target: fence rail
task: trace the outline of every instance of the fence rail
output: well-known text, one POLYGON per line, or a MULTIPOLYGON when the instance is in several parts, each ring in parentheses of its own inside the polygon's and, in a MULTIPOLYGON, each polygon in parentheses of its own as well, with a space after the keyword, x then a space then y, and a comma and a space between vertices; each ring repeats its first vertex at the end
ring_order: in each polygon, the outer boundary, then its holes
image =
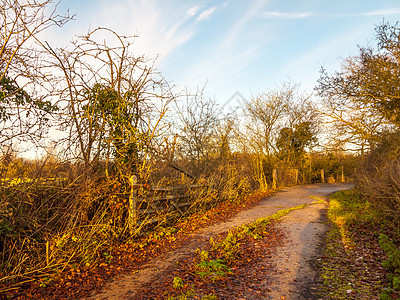
POLYGON ((131 227, 139 227, 168 221, 174 218, 178 218, 188 213, 189 209, 195 202, 202 188, 207 188, 207 185, 197 184, 193 184, 174 186, 154 186, 150 187, 137 183, 136 175, 130 179, 131 187, 131 191, 129 205, 129 220, 131 227))

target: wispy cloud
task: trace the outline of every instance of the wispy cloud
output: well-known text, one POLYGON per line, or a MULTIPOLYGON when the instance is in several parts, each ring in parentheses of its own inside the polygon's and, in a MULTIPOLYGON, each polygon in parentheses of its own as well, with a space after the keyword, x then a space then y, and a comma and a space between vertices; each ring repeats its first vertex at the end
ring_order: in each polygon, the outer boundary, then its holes
POLYGON ((199 5, 197 5, 192 7, 187 11, 187 15, 192 17, 196 15, 201 8, 199 5))
POLYGON ((116 29, 116 31, 122 34, 129 35, 137 34, 138 36, 134 44, 134 51, 138 54, 145 54, 151 57, 159 57, 158 62, 160 65, 163 60, 177 48, 184 44, 194 36, 195 32, 194 22, 189 20, 198 14, 202 6, 175 6, 166 1, 152 0, 133 0, 128 2, 124 0, 114 0, 113 5, 109 5, 109 1, 104 0, 100 0, 100 4, 92 15, 94 15, 93 27, 97 26, 96 21, 101 21, 101 25, 116 29))
POLYGON ((227 47, 231 47, 231 44, 235 42, 243 35, 243 31, 246 26, 253 18, 259 14, 260 10, 267 4, 268 0, 257 0, 252 3, 252 4, 247 11, 243 14, 241 16, 233 25, 224 42, 224 43, 227 47))
POLYGON ((157 66, 161 66, 171 58, 171 54, 178 48, 189 42, 196 34, 203 21, 210 19, 220 6, 206 6, 201 3, 188 3, 185 5, 177 5, 177 1, 147 0, 114 0, 113 5, 109 5, 107 0, 99 0, 100 4, 94 14, 96 20, 101 20, 103 26, 117 29, 117 31, 127 35, 137 34, 138 36, 134 43, 134 51, 138 54, 145 54, 151 58, 158 57, 157 62, 157 66), (118 18, 114 17, 118 14, 118 18))
POLYGON ((383 15, 387 15, 400 14, 400 8, 391 8, 393 9, 388 9, 378 10, 362 13, 359 15, 364 16, 370 16, 383 15))
MULTIPOLYGON (((261 48, 266 39, 257 39, 258 43, 253 44, 250 46, 242 42, 244 36, 247 36, 250 31, 252 35, 259 31, 252 27, 253 22, 259 18, 264 7, 268 4, 269 0, 253 0, 250 5, 245 5, 245 10, 240 12, 231 24, 229 31, 219 40, 220 42, 213 47, 207 58, 200 61, 194 65, 188 68, 187 75, 184 80, 186 84, 210 81, 209 89, 219 85, 229 85, 236 80, 238 76, 244 72, 248 66, 254 62, 259 57, 261 48)), ((228 6, 227 2, 220 8, 223 9, 228 6)))
POLYGON ((216 11, 216 7, 212 7, 210 8, 205 10, 201 13, 197 19, 197 21, 200 21, 209 19, 214 12, 216 11))
POLYGON ((290 13, 286 12, 268 11, 263 13, 263 17, 268 18, 273 18, 292 19, 298 19, 305 18, 309 17, 313 15, 313 13, 297 12, 290 13))

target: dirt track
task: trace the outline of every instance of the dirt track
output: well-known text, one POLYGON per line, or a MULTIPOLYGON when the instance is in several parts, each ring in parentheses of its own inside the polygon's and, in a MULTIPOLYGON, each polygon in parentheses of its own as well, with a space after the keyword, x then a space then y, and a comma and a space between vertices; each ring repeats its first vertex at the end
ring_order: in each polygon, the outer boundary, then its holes
POLYGON ((271 290, 270 299, 282 299, 281 297, 285 297, 284 299, 319 299, 314 296, 312 288, 313 281, 316 275, 316 271, 312 266, 314 261, 320 254, 322 243, 322 239, 326 230, 326 226, 323 222, 322 216, 325 208, 325 204, 320 203, 311 205, 303 209, 293 211, 288 215, 282 218, 280 225, 284 228, 288 235, 284 244, 278 248, 277 255, 273 259, 278 269, 268 288, 271 290))
MULTIPOLYGON (((176 261, 197 249, 208 241, 210 237, 227 231, 232 228, 242 224, 252 222, 261 217, 265 217, 283 209, 314 202, 316 197, 320 199, 336 191, 351 188, 352 184, 317 184, 284 188, 273 196, 267 198, 257 205, 236 215, 227 221, 201 229, 191 237, 191 241, 184 247, 169 253, 151 262, 138 271, 128 274, 121 275, 108 284, 104 290, 89 299, 135 299, 136 292, 142 285, 151 281, 154 276, 159 274, 176 261)), ((311 292, 308 288, 315 275, 310 263, 317 258, 325 229, 325 225, 321 221, 321 215, 324 209, 324 204, 314 204, 303 209, 294 211, 282 219, 281 225, 288 233, 288 241, 278 249, 277 255, 273 258, 279 270, 273 275, 273 285, 268 287, 271 291, 270 299, 312 299, 311 292)))

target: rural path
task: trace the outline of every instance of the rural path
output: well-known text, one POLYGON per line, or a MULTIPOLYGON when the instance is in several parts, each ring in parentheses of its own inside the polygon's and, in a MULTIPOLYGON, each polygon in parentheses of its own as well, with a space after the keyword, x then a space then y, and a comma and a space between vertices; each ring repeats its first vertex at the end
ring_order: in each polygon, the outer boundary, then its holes
MULTIPOLYGON (((107 285, 99 294, 94 295, 88 299, 112 300, 117 299, 143 299, 143 295, 136 295, 136 291, 142 286, 164 271, 175 262, 193 252, 198 248, 207 243, 212 236, 226 232, 232 228, 273 214, 282 209, 289 208, 299 205, 314 203, 316 198, 320 199, 339 190, 351 189, 353 184, 315 184, 283 188, 272 196, 266 198, 258 204, 246 210, 242 211, 226 221, 200 229, 190 237, 190 242, 183 247, 168 253, 159 258, 148 263, 139 270, 126 274, 120 275, 107 285)), ((276 255, 273 259, 278 269, 274 273, 272 283, 268 287, 270 291, 270 299, 310 299, 312 291, 308 289, 315 276, 311 262, 318 257, 323 236, 326 230, 321 218, 323 212, 325 208, 324 204, 320 203, 308 206, 300 210, 295 210, 282 218, 281 226, 287 231, 288 238, 284 245, 278 247, 276 255)))

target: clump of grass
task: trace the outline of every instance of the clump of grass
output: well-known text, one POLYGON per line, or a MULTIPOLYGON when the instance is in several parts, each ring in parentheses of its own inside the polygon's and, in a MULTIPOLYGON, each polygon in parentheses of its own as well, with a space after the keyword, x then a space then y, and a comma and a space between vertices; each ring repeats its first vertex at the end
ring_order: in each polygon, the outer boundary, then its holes
POLYGON ((351 224, 363 222, 372 223, 380 222, 382 219, 379 213, 371 204, 368 199, 364 198, 360 193, 354 190, 338 191, 330 198, 329 207, 329 214, 330 218, 336 219, 340 219, 343 224, 351 224))

